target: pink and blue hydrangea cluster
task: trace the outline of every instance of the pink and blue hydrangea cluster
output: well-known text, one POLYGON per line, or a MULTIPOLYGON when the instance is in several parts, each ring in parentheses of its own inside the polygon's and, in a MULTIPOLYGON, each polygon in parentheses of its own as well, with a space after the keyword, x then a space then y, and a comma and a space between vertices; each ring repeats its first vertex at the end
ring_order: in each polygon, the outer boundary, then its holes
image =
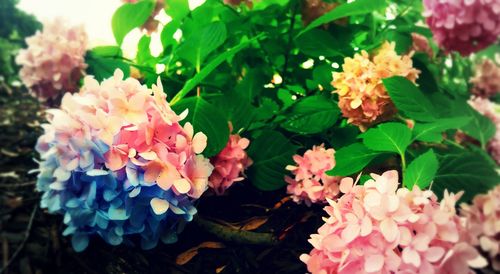
POLYGON ((191 221, 196 211, 193 202, 208 188, 208 179, 214 167, 200 154, 206 146, 207 138, 201 131, 195 134, 190 122, 181 126, 179 122, 187 115, 186 111, 178 116, 167 103, 160 81, 150 89, 131 78, 123 80, 123 73, 117 69, 114 76, 100 84, 91 77, 86 77, 80 93, 64 95, 60 109, 48 110, 48 124, 43 125, 45 133, 39 139, 36 149, 41 155, 37 187, 43 193, 41 206, 50 212, 64 214, 64 222, 67 226, 63 234, 72 236, 72 243, 75 250, 80 251, 86 249, 91 235, 98 234, 109 244, 118 245, 124 242, 131 242, 131 235, 140 234, 142 248, 154 248, 160 239, 166 243, 174 242, 184 222, 191 221))

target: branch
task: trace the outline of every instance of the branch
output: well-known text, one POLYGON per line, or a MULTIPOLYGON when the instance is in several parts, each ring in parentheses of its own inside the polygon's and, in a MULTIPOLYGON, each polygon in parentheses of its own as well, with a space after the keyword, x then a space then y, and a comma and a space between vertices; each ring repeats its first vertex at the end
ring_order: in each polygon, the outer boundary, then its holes
POLYGON ((241 230, 228 227, 208 220, 198 215, 196 215, 193 222, 201 228, 213 235, 221 239, 229 242, 233 242, 241 244, 266 245, 273 245, 278 242, 277 238, 271 233, 259 233, 241 230))
POLYGON ((25 232, 25 235, 23 240, 12 256, 8 261, 3 267, 4 268, 0 269, 0 273, 4 273, 13 262, 19 254, 23 249, 30 235, 31 230, 38 207, 38 204, 36 204, 30 216, 29 222, 25 232))

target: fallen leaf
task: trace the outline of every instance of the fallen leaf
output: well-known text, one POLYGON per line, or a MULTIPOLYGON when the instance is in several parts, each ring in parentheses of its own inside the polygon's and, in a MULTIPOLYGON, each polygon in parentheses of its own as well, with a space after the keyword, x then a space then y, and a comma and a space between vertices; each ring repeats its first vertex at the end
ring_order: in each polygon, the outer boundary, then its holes
POLYGON ((273 209, 277 209, 281 207, 284 204, 290 200, 292 199, 288 196, 283 198, 274 205, 273 209))
POLYGON ((216 271, 217 274, 220 273, 225 269, 226 265, 224 265, 222 266, 217 268, 216 271))
POLYGON ((189 249, 182 253, 177 256, 176 260, 176 264, 181 265, 183 265, 187 263, 192 259, 198 254, 199 249, 204 248, 223 248, 225 247, 223 243, 219 242, 214 242, 208 241, 202 243, 195 247, 189 249))
POLYGON ((249 231, 254 230, 258 228, 264 224, 268 221, 268 217, 256 217, 252 218, 248 221, 242 224, 240 229, 242 230, 249 231))

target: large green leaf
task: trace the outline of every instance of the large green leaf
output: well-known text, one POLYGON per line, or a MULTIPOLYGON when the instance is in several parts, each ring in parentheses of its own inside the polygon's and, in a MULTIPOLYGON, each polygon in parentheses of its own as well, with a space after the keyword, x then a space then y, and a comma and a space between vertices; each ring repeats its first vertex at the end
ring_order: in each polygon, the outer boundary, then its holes
POLYGON ((224 23, 220 21, 214 22, 192 33, 177 49, 176 54, 180 57, 188 61, 197 68, 200 68, 201 64, 208 55, 213 51, 223 44, 227 37, 227 32, 226 27, 224 23))
POLYGON ((425 142, 434 142, 438 143, 442 141, 443 137, 443 132, 450 129, 457 129, 469 123, 472 117, 457 117, 455 118, 446 118, 440 119, 435 122, 429 123, 416 123, 413 132, 413 139, 425 142))
POLYGON ((190 11, 189 6, 189 1, 187 0, 165 0, 165 12, 174 20, 178 20, 183 18, 188 15, 190 11))
POLYGON ((246 100, 243 96, 238 93, 229 91, 225 94, 219 97, 214 100, 214 104, 218 107, 225 116, 228 121, 232 124, 233 128, 233 132, 238 132, 241 130, 247 130, 250 124, 253 120, 255 116, 256 109, 251 105, 249 100, 246 100))
POLYGON ((433 121, 437 119, 434 116, 434 108, 430 100, 425 97, 425 96, 412 82, 405 78, 400 76, 394 76, 394 77, 383 79, 383 83, 387 90, 391 98, 398 110, 404 113, 409 118, 419 121, 433 121))
POLYGON ((466 116, 470 118, 469 122, 459 128, 468 135, 476 139, 484 146, 495 134, 495 126, 490 119, 482 115, 474 109, 464 100, 459 98, 453 99, 440 93, 432 94, 432 100, 435 106, 436 111, 441 120, 448 117, 461 117, 466 116))
POLYGON ((110 77, 113 76, 115 70, 119 69, 123 71, 125 77, 128 77, 130 73, 130 66, 122 60, 121 55, 121 51, 118 47, 110 46, 104 46, 100 47, 97 47, 87 52, 85 59, 88 66, 86 70, 88 75, 93 75, 97 81, 101 81, 110 77))
POLYGON ((253 164, 248 171, 249 178, 257 188, 268 191, 278 189, 286 185, 284 177, 287 172, 285 168, 287 165, 292 163, 292 157, 295 152, 297 147, 290 142, 287 138, 277 131, 266 130, 261 132, 260 136, 250 142, 250 146, 248 150, 248 154, 253 161, 253 164))
POLYGON ((180 101, 176 105, 172 107, 176 113, 180 113, 188 108, 189 112, 184 122, 190 122, 193 126, 195 132, 202 132, 207 135, 208 141, 207 147, 203 153, 207 158, 215 155, 223 149, 227 143, 229 136, 229 129, 227 121, 217 108, 200 97, 189 97, 191 98, 186 98, 180 101))
POLYGON ((496 129, 494 124, 489 118, 484 116, 470 106, 466 105, 464 110, 468 113, 472 120, 468 124, 460 128, 465 132, 465 133, 472 137, 477 139, 484 147, 488 142, 495 134, 496 129))
POLYGON ((464 151, 462 153, 446 155, 440 158, 440 166, 431 189, 439 196, 442 196, 444 190, 447 189, 452 192, 465 191, 463 198, 464 201, 470 201, 476 194, 485 193, 489 190, 494 187, 500 182, 500 178, 495 168, 496 167, 478 152, 464 151))
POLYGON ((303 30, 299 34, 299 36, 308 31, 322 25, 338 19, 344 17, 359 15, 370 13, 376 10, 385 8, 387 4, 385 0, 357 0, 350 3, 343 4, 326 13, 317 19, 312 22, 303 30))
POLYGON ((335 156, 336 162, 335 167, 331 170, 326 172, 328 175, 335 176, 346 176, 351 175, 362 170, 366 166, 374 159, 382 153, 374 151, 369 149, 361 143, 355 143, 340 149, 335 152, 335 156))
POLYGON ((238 52, 250 45, 254 41, 264 36, 265 35, 261 34, 251 39, 244 39, 236 46, 222 53, 215 58, 211 61, 192 78, 186 82, 182 89, 175 95, 171 101, 172 106, 181 99, 190 91, 194 88, 206 77, 216 68, 225 61, 233 56, 238 52))
POLYGON ((112 27, 113 33, 118 45, 122 44, 123 40, 128 33, 135 28, 143 25, 147 20, 151 14, 155 6, 155 1, 149 0, 143 0, 136 3, 128 3, 124 4, 114 12, 112 19, 112 27))
POLYGON ((428 187, 434 178, 439 167, 439 163, 433 150, 428 150, 427 152, 419 156, 412 161, 408 166, 403 177, 403 185, 407 188, 412 189, 415 184, 421 189, 428 187))
POLYGON ((364 145, 368 148, 375 151, 394 152, 403 155, 406 149, 411 142, 411 138, 412 136, 411 131, 406 125, 399 123, 385 123, 379 125, 375 128, 370 129, 361 135, 364 145))
POLYGON ((331 100, 320 95, 307 97, 298 101, 291 107, 291 111, 288 113, 287 118, 282 125, 282 127, 289 131, 304 134, 319 133, 333 126, 337 120, 340 114, 340 111, 337 105, 331 100))
POLYGON ((252 101, 255 96, 259 95, 264 88, 264 85, 268 83, 272 77, 272 75, 266 75, 264 71, 260 68, 250 68, 244 76, 242 80, 236 85, 235 90, 244 98, 248 101, 252 101))
POLYGON ((344 55, 338 50, 339 46, 339 41, 327 32, 323 30, 319 29, 314 29, 296 38, 295 42, 299 49, 304 53, 311 56, 316 57, 322 56, 329 57, 340 56, 344 55))

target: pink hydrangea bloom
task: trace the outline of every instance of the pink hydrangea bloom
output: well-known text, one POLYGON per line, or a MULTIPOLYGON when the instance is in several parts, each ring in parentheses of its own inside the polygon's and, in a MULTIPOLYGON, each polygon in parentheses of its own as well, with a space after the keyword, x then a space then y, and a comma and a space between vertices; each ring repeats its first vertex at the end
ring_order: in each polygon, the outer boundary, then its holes
POLYGON ((398 188, 398 172, 393 170, 380 175, 372 174, 373 179, 369 180, 362 186, 355 184, 352 178, 343 178, 340 184, 340 191, 344 194, 336 201, 328 199, 329 205, 325 207, 328 217, 324 218, 325 224, 319 228, 318 233, 311 235, 310 242, 314 248, 310 254, 304 254, 299 258, 306 263, 309 272, 314 273, 430 273, 453 273, 460 274, 473 273, 470 267, 484 267, 487 263, 474 248, 465 241, 466 231, 461 218, 456 214, 455 205, 460 196, 446 192, 442 201, 438 202, 436 196, 429 190, 423 191, 415 186, 412 191, 405 188, 398 188))
POLYGON ((492 120, 496 127, 496 131, 494 137, 489 141, 487 149, 489 153, 496 162, 500 165, 500 117, 497 110, 498 106, 487 98, 474 97, 468 101, 469 105, 470 105, 480 113, 485 116, 492 120))
POLYGON ((470 81, 473 85, 471 92, 476 96, 488 98, 493 96, 500 92, 500 67, 495 64, 494 62, 488 59, 484 59, 482 62, 475 67, 475 75, 470 81))
POLYGON ((416 52, 422 52, 426 54, 427 54, 431 59, 433 55, 433 51, 429 43, 428 39, 424 36, 420 34, 416 33, 411 33, 412 39, 412 45, 410 50, 412 50, 416 52))
POLYGON ((243 138, 236 134, 230 135, 229 140, 225 148, 221 152, 210 160, 214 167, 214 170, 209 179, 209 186, 219 195, 223 194, 226 189, 230 187, 234 183, 243 180, 243 172, 252 164, 252 160, 248 156, 245 150, 249 145, 249 141, 247 138, 243 138))
POLYGON ((333 148, 325 149, 324 145, 320 145, 306 151, 303 156, 294 155, 293 159, 297 165, 295 166, 290 165, 285 167, 295 175, 294 179, 286 175, 285 180, 288 184, 287 191, 296 203, 304 202, 308 205, 315 203, 325 203, 327 198, 333 199, 339 192, 338 185, 340 177, 326 175, 326 172, 332 169, 335 165, 335 160, 334 155, 335 151, 333 148))
POLYGON ((84 58, 86 51, 88 38, 84 30, 83 26, 69 26, 62 18, 58 18, 53 21, 44 23, 43 31, 39 31, 33 36, 26 39, 28 49, 21 49, 16 59, 17 64, 21 65, 20 77, 23 82, 34 95, 42 101, 53 100, 59 98, 66 92, 73 92, 77 91, 80 80, 84 73, 86 66, 84 58))
POLYGON ((478 195, 473 199, 472 205, 464 204, 461 205, 461 215, 467 219, 467 230, 469 234, 471 243, 489 256, 493 269, 500 272, 500 185, 498 185, 486 194, 478 195))
POLYGON ((425 14, 427 23, 432 31, 435 39, 439 46, 447 51, 457 51, 463 55, 467 55, 485 48, 496 41, 500 33, 500 0, 424 0, 425 14))

